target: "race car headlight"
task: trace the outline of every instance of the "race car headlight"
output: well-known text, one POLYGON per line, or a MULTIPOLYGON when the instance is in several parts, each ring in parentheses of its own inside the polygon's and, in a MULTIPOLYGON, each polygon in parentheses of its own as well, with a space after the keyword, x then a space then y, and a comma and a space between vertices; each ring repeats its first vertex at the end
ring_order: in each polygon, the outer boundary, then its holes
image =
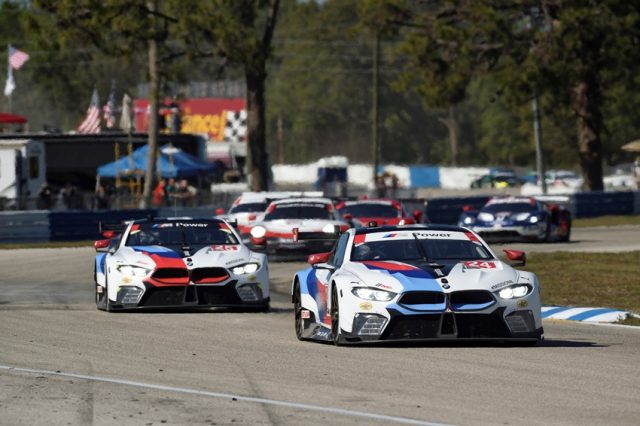
POLYGON ((256 272, 259 268, 260 265, 256 263, 248 263, 246 264, 234 267, 231 269, 233 273, 233 274, 238 275, 248 274, 256 272))
POLYGON ((494 216, 493 215, 489 213, 482 212, 477 215, 478 220, 486 222, 490 222, 494 220, 494 216))
POLYGON ((131 265, 119 265, 115 267, 119 272, 126 276, 139 277, 143 277, 148 274, 150 270, 145 268, 140 267, 131 265))
POLYGON ((327 224, 322 228, 322 232, 325 233, 334 233, 335 231, 335 225, 331 224, 327 224))
POLYGON ((266 234, 266 230, 264 227, 260 226, 255 226, 257 227, 253 227, 250 232, 251 236, 255 238, 263 238, 266 234))
POLYGON ((530 222, 533 223, 537 223, 539 220, 540 219, 536 216, 531 216, 529 219, 530 222))
POLYGON ((474 222, 474 218, 470 216, 468 216, 464 218, 463 223, 467 225, 473 224, 474 222))
POLYGON ((352 289, 352 293, 356 296, 360 298, 365 300, 376 301, 389 301, 393 299, 396 295, 396 293, 386 291, 372 288, 364 287, 356 287, 352 289))
POLYGON ((515 216, 515 220, 518 221, 523 221, 528 219, 530 215, 529 213, 520 213, 515 216))
POLYGON ((498 296, 503 299, 508 299, 519 298, 527 295, 531 291, 531 287, 527 285, 518 285, 514 286, 508 287, 502 289, 498 292, 498 296))

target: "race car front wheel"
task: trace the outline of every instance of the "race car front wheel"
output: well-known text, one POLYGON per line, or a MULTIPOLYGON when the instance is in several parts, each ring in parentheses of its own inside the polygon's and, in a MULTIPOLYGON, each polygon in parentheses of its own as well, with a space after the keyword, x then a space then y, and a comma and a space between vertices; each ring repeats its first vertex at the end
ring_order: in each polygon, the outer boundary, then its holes
POLYGON ((295 328, 296 336, 298 340, 306 340, 302 337, 304 330, 304 320, 302 317, 302 309, 301 298, 299 288, 296 284, 294 290, 294 294, 293 298, 294 308, 295 328))
POLYGON ((103 286, 101 293, 99 290, 101 286, 99 286, 96 282, 95 287, 96 306, 98 310, 106 310, 106 300, 108 296, 107 295, 106 290, 103 286))
POLYGON ((334 344, 337 346, 341 345, 343 340, 341 334, 339 316, 339 304, 336 290, 334 285, 332 290, 331 297, 331 327, 333 339, 334 344))

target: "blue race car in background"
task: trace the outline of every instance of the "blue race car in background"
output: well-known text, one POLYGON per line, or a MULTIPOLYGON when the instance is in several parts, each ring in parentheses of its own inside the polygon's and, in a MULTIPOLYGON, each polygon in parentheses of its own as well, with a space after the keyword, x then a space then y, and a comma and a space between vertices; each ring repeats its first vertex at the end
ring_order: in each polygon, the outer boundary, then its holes
POLYGON ((565 208, 555 204, 548 204, 532 197, 493 197, 479 210, 465 209, 459 218, 458 224, 469 228, 480 235, 486 240, 495 242, 519 240, 543 242, 562 241, 569 241, 571 230, 571 213, 565 208))

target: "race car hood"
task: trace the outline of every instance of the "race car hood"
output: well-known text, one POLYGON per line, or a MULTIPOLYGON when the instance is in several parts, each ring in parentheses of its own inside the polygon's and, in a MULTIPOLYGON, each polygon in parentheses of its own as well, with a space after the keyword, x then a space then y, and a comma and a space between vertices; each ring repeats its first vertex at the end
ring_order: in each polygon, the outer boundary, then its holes
POLYGON ((397 225, 400 221, 405 220, 405 223, 413 223, 416 221, 412 218, 394 217, 354 217, 353 219, 359 222, 364 226, 367 226, 369 222, 376 222, 377 226, 388 225, 397 225))
POLYGON ((344 270, 354 276, 360 283, 398 293, 404 291, 439 291, 450 292, 464 290, 475 290, 480 289, 493 291, 519 282, 519 273, 509 265, 497 260, 488 261, 471 261, 429 265, 422 263, 406 263, 394 261, 371 261, 351 262, 344 266, 344 270))
POLYGON ((164 246, 141 246, 125 247, 120 251, 123 264, 133 265, 143 267, 150 269, 158 267, 178 267, 176 268, 215 266, 228 267, 244 263, 251 257, 255 255, 246 246, 240 245, 210 245, 202 248, 188 256, 183 253, 164 246))

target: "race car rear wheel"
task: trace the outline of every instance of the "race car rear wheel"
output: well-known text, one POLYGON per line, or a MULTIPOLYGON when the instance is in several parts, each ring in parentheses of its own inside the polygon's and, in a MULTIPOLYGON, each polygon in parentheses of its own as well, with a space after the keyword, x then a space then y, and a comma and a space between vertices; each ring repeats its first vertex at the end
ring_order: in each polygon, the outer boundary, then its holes
POLYGON ((334 285, 333 287, 331 297, 331 327, 333 339, 334 344, 337 346, 341 345, 343 341, 340 328, 339 321, 339 303, 338 301, 337 292, 334 285))
POLYGON ((297 284, 294 289, 293 299, 294 309, 294 321, 296 336, 298 340, 307 340, 302 337, 304 330, 304 320, 302 317, 302 309, 301 298, 299 288, 297 284))

